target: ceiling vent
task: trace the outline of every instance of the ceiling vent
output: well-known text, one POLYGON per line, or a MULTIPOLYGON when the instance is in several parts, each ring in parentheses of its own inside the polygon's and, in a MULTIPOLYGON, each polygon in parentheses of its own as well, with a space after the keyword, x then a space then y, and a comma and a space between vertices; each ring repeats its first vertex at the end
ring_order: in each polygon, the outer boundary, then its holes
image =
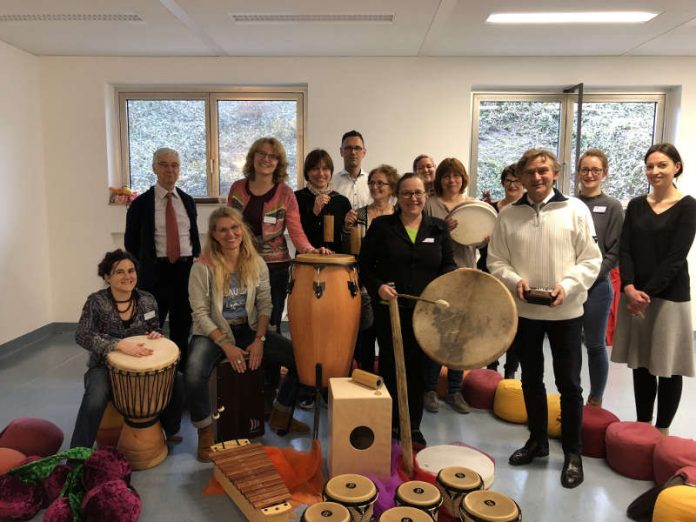
POLYGON ((237 23, 246 24, 258 24, 273 23, 292 24, 319 23, 347 23, 370 24, 384 24, 393 23, 395 19, 395 13, 335 14, 294 14, 272 13, 230 13, 230 17, 237 23))
POLYGON ((6 14, 0 16, 0 22, 143 22, 143 20, 138 14, 16 14, 12 15, 6 14))

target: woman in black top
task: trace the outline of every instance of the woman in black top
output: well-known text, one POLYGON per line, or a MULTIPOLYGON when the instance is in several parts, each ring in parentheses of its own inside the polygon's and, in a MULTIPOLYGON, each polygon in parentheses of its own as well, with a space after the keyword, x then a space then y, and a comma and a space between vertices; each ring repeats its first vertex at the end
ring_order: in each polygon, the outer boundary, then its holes
MULTIPOLYGON (((399 181, 396 188, 399 208, 396 213, 376 218, 367 232, 360 254, 361 277, 375 303, 375 322, 380 350, 380 372, 393 399, 393 427, 399 426, 395 365, 388 307, 379 302, 397 299, 397 293, 419 295, 433 279, 456 268, 453 256, 452 244, 446 223, 439 219, 427 216, 422 212, 427 197, 422 179, 414 173, 407 173, 399 181)), ((425 445, 425 441, 420 429, 423 410, 423 400, 425 377, 423 369, 427 357, 418 345, 413 332, 413 301, 401 301, 400 314, 408 387, 408 403, 410 411, 412 438, 415 443, 425 445)))

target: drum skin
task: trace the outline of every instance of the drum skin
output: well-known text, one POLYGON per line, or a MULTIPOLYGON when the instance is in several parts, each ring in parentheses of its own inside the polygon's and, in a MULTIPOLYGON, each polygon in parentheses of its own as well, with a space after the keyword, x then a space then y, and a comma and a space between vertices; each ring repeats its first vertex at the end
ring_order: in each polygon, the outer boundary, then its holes
POLYGON ((361 300, 358 282, 356 263, 354 256, 337 254, 331 255, 301 254, 292 262, 288 301, 288 317, 297 371, 301 383, 310 386, 316 386, 315 367, 318 362, 322 365, 322 387, 328 386, 328 379, 334 377, 348 377, 359 326, 361 300))
POLYGON ((519 522, 522 518, 520 509, 516 502, 505 495, 497 492, 489 491, 475 491, 468 494, 462 501, 460 511, 460 519, 465 522, 519 522))
POLYGON ((457 225, 450 233, 453 240, 458 243, 464 245, 476 245, 481 243, 492 234, 495 224, 497 218, 497 214, 492 206, 484 202, 474 200, 463 203, 455 207, 448 216, 457 221, 457 225))
POLYGON ((413 328, 418 343, 431 359, 452 369, 472 369, 484 367, 505 353, 514 339, 518 323, 516 306, 511 293, 499 280, 487 273, 475 269, 461 268, 435 278, 422 292, 421 297, 432 300, 445 300, 450 304, 447 309, 421 301, 416 304, 413 317, 413 328))
POLYGON ((340 504, 333 502, 319 502, 308 507, 303 514, 301 520, 303 522, 351 522, 351 515, 347 508, 340 504))
POLYGON ((334 477, 325 484, 323 492, 324 501, 335 502, 346 507, 350 513, 353 522, 370 522, 373 512, 373 505, 376 500, 378 495, 378 491, 374 483, 366 477, 356 474, 342 474, 334 477))

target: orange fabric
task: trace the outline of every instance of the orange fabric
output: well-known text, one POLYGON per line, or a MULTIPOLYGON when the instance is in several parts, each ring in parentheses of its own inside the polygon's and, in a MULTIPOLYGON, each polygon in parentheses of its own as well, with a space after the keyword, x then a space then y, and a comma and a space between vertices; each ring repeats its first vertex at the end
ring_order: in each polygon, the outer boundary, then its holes
POLYGON ((617 316, 621 287, 621 282, 619 268, 615 268, 610 271, 610 281, 614 291, 614 298, 610 310, 607 327, 606 340, 607 346, 613 346, 613 340, 617 316))

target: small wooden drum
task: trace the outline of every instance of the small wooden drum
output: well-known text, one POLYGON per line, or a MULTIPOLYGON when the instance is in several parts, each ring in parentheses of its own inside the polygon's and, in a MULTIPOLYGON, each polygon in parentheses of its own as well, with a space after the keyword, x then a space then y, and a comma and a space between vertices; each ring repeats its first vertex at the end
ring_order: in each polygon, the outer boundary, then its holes
POLYGON ((332 255, 300 254, 292 263, 289 287, 288 306, 288 316, 295 360, 300 382, 311 387, 316 385, 316 364, 322 364, 322 387, 326 387, 330 377, 348 377, 359 326, 361 301, 355 256, 336 254, 332 255))
POLYGON ((416 508, 405 506, 399 506, 387 510, 383 512, 379 519, 380 522, 432 522, 432 518, 427 513, 416 508))
POLYGON ((149 339, 145 336, 134 336, 126 339, 135 342, 142 343, 154 351, 151 355, 143 357, 134 357, 118 351, 111 351, 107 356, 107 364, 111 383, 114 407, 125 417, 125 423, 117 447, 125 455, 133 469, 146 469, 156 466, 166 458, 167 450, 158 417, 170 401, 173 391, 177 365, 180 355, 178 346, 167 338, 149 339))
POLYGON ((442 495, 437 487, 429 483, 422 481, 409 481, 402 484, 397 488, 395 496, 395 504, 398 506, 409 506, 420 510, 429 515, 431 519, 437 521, 438 517, 438 512, 443 502, 442 495))
POLYGON ((431 359, 452 369, 470 369, 481 368, 498 359, 511 345, 517 330, 517 309, 511 293, 499 280, 489 274, 478 270, 462 268, 443 275, 430 282, 420 296, 432 300, 444 299, 450 304, 449 308, 441 308, 419 300, 415 307, 413 317, 413 329, 418 343, 431 359))
POLYGON ((436 480, 436 485, 440 490, 443 497, 443 502, 448 514, 453 518, 458 518, 460 507, 463 498, 472 491, 483 489, 483 481, 480 475, 476 471, 460 466, 443 468, 438 474, 436 480))
POLYGON ((452 444, 450 445, 438 445, 426 447, 417 454, 415 459, 417 467, 423 472, 427 472, 434 478, 443 470, 450 467, 455 466, 466 468, 475 472, 480 476, 483 483, 483 489, 488 489, 494 481, 495 467, 494 461, 489 456, 477 449, 469 446, 452 444))
POLYGON ((342 474, 334 477, 325 484, 323 495, 324 500, 340 504, 347 508, 351 515, 352 522, 370 522, 373 512, 373 505, 377 498, 378 491, 374 483, 366 477, 356 474, 342 474))
POLYGON ((301 522, 351 522, 351 515, 347 508, 342 505, 335 502, 319 502, 308 507, 303 514, 301 518, 301 522))
POLYGON ((457 221, 457 225, 450 233, 453 240, 458 243, 464 245, 476 245, 482 243, 486 238, 491 236, 494 228, 497 216, 494 208, 490 205, 484 202, 478 201, 467 201, 454 208, 447 217, 450 217, 457 221))
MULTIPOLYGON (((460 517, 463 522, 520 522, 522 518, 521 510, 515 501, 503 494, 491 491, 474 491, 466 496, 461 503, 460 512, 460 517)), ((559 513, 559 519, 563 517, 559 513)))

